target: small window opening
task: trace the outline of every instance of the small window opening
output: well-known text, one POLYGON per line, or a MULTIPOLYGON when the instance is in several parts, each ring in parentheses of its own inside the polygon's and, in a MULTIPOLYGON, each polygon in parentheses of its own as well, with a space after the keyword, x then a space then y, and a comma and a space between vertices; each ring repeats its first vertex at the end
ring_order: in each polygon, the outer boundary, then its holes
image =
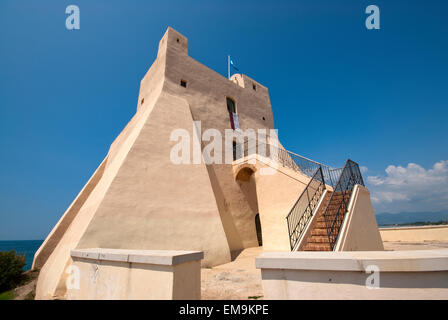
POLYGON ((253 84, 253 90, 256 91, 256 86, 257 85, 253 84))
POLYGON ((144 102, 144 98, 141 99, 141 104, 145 103, 144 102))
POLYGON ((229 112, 237 113, 236 112, 235 104, 234 100, 228 97, 226 98, 227 104, 227 108, 229 112))
POLYGON ((187 81, 183 80, 181 80, 180 83, 181 86, 185 88, 187 87, 187 81))
POLYGON ((229 113, 229 117, 231 129, 235 130, 235 117, 237 120, 236 113, 236 109, 234 100, 228 97, 226 97, 227 107, 227 109, 229 113))
POLYGON ((177 42, 179 43, 179 38, 177 38, 177 42))
POLYGON ((235 161, 237 158, 237 146, 236 141, 233 141, 232 145, 233 149, 233 160, 235 161))
POLYGON ((262 120, 266 120, 264 116, 263 115, 262 120))
POLYGON ((235 139, 232 143, 233 159, 233 161, 240 159, 244 156, 244 143, 237 143, 235 139))
POLYGON ((260 218, 258 212, 255 217, 255 223, 257 238, 259 246, 262 246, 263 242, 262 241, 262 234, 261 223, 260 218))

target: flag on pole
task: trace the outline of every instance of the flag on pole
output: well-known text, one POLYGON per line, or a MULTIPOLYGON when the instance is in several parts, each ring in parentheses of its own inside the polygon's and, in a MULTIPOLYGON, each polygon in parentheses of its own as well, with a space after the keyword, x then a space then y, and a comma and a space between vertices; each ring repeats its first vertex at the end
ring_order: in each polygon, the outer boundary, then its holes
POLYGON ((235 70, 239 72, 239 70, 235 65, 235 64, 231 58, 229 54, 228 57, 228 79, 230 79, 230 73, 231 73, 230 69, 231 67, 235 69, 235 70))
POLYGON ((237 71, 239 71, 239 70, 235 65, 232 59, 230 59, 230 63, 233 68, 237 71))

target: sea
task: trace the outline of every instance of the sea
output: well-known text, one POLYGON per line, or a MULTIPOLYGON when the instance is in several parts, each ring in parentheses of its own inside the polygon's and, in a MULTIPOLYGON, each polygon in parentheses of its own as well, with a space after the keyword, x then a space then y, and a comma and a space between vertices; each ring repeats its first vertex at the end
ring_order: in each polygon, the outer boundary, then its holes
POLYGON ((35 252, 37 251, 43 242, 43 240, 16 240, 12 241, 0 241, 0 251, 7 251, 14 250, 21 255, 25 255, 26 260, 26 264, 24 268, 23 267, 24 271, 32 269, 31 268, 35 252))

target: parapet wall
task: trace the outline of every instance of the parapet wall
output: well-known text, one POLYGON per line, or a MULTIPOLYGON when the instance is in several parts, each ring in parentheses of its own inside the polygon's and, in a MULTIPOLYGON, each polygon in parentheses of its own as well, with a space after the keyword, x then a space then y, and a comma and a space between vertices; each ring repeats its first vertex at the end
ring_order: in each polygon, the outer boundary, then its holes
POLYGON ((397 241, 410 242, 433 241, 437 241, 448 242, 448 225, 443 226, 432 226, 410 227, 388 228, 380 228, 379 230, 381 235, 382 241, 397 241))
POLYGON ((148 300, 160 300, 183 299, 193 300, 200 299, 201 288, 200 273, 200 260, 204 257, 203 252, 185 251, 138 250, 92 248, 88 249, 79 249, 70 251, 73 262, 70 267, 71 275, 66 298, 72 300, 115 300, 119 299, 148 300))
POLYGON ((366 299, 448 299, 448 248, 439 250, 388 251, 326 252, 265 252, 256 259, 256 267, 261 269, 264 294, 265 299, 299 300, 322 299, 341 299, 345 300, 366 299))

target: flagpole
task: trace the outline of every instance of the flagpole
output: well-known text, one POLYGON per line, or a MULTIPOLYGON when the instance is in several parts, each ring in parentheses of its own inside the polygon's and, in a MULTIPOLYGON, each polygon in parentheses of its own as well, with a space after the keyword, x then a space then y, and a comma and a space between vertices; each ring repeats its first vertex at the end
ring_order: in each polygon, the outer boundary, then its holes
POLYGON ((228 55, 228 78, 230 81, 230 55, 228 55))

